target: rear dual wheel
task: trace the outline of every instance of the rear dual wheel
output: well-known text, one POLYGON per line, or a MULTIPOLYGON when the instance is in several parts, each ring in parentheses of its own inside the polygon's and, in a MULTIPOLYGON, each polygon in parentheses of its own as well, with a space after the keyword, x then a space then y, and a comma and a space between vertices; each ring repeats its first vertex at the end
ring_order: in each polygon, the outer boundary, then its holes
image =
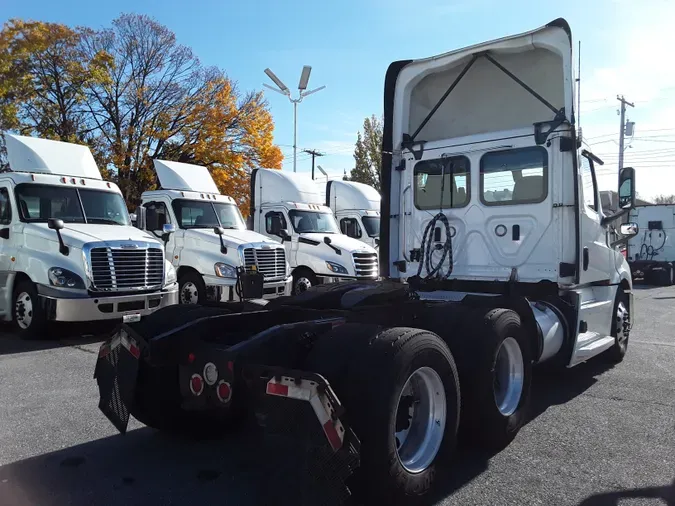
POLYGON ((459 419, 460 396, 457 372, 453 358, 446 344, 435 334, 424 330, 408 328, 392 328, 384 330, 374 325, 346 324, 323 336, 308 357, 307 368, 325 375, 346 407, 348 420, 361 442, 361 465, 355 478, 360 493, 380 504, 396 504, 426 494, 432 486, 436 465, 451 454, 455 446, 459 419))

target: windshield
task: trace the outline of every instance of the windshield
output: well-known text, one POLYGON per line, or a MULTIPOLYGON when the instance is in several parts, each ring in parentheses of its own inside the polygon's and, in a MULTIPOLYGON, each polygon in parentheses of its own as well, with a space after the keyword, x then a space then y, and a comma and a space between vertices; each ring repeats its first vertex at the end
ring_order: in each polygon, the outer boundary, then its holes
POLYGON ((380 218, 371 216, 362 216, 362 222, 368 236, 371 237, 379 237, 380 229, 380 218))
POLYGON ((22 184, 17 186, 16 194, 22 220, 30 222, 47 222, 49 218, 57 218, 62 220, 66 223, 83 223, 121 225, 130 225, 130 218, 124 201, 121 195, 107 191, 46 185, 22 184))
POLYGON ((230 203, 200 201, 177 199, 172 202, 172 206, 180 228, 186 229, 197 228, 212 228, 220 226, 226 229, 242 230, 246 228, 244 220, 237 206, 230 203))
POLYGON ((299 233, 318 233, 339 234, 340 231, 333 215, 329 213, 323 213, 312 211, 290 210, 289 216, 295 231, 299 233))

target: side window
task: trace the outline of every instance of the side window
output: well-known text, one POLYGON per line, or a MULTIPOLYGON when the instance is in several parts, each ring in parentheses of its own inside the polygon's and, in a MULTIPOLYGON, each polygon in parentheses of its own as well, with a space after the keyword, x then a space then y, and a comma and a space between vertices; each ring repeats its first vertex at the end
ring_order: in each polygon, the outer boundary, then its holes
POLYGON ((146 222, 146 229, 152 231, 161 231, 164 224, 170 223, 170 219, 168 213, 166 205, 161 202, 150 202, 143 205, 147 209, 146 222))
POLYGON ((480 164, 481 201, 485 205, 492 206, 518 204, 537 203, 543 202, 546 198, 548 193, 548 174, 547 151, 542 147, 530 147, 490 152, 483 155, 480 164))
POLYGON ((0 188, 0 224, 5 225, 10 225, 12 216, 11 207, 8 190, 5 188, 0 188))
POLYGON ((284 214, 280 212, 270 211, 265 216, 265 228, 267 234, 277 235, 280 229, 288 229, 286 221, 284 214), (278 226, 279 230, 274 229, 278 226))
POLYGON ((598 213, 598 207, 596 185, 593 163, 584 155, 580 156, 581 161, 580 168, 582 180, 584 202, 587 207, 598 213))
POLYGON ((340 228, 342 233, 350 237, 358 239, 362 237, 362 233, 361 228, 357 219, 355 218, 342 218, 340 221, 340 228))
POLYGON ((464 207, 469 203, 470 195, 470 163, 468 158, 463 156, 455 156, 421 161, 416 164, 414 170, 414 203, 417 208, 423 210, 433 210, 464 207))

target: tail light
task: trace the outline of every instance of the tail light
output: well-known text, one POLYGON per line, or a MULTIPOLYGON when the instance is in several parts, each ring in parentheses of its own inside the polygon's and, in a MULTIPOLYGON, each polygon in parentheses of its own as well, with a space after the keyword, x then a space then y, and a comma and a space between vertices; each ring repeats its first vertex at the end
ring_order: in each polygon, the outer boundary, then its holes
POLYGON ((217 390, 217 394, 218 398, 221 402, 226 403, 230 401, 232 395, 232 391, 231 386, 228 382, 221 380, 218 385, 217 390))
POLYGON ((193 374, 190 380, 190 390, 194 396, 199 396, 203 392, 204 388, 204 382, 202 378, 199 374, 193 374))

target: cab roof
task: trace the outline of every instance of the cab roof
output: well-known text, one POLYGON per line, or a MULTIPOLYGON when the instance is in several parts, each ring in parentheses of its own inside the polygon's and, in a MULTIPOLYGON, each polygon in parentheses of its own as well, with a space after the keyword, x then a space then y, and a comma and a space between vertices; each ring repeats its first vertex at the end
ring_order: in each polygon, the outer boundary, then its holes
POLYGON ((214 194, 220 194, 216 185, 207 168, 203 166, 172 161, 160 160, 153 160, 155 169, 162 189, 169 190, 178 190, 214 194))

